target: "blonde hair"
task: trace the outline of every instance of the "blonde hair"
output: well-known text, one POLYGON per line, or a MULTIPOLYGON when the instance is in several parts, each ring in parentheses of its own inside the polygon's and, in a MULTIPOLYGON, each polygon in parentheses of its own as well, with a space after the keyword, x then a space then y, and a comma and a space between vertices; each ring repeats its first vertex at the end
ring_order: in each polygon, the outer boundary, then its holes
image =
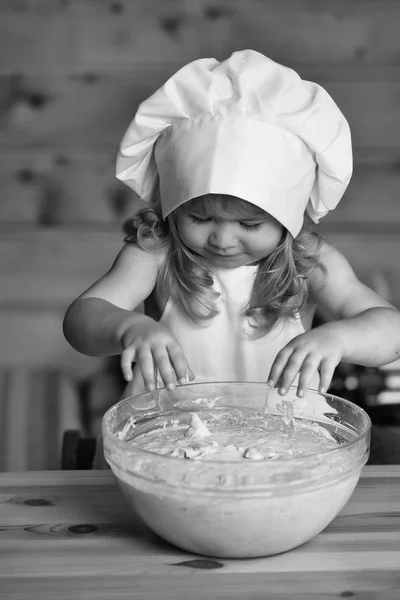
MULTIPOLYGON (((199 324, 215 316, 218 312, 216 301, 219 295, 213 288, 213 279, 207 261, 193 252, 181 242, 176 225, 176 210, 163 220, 161 214, 161 203, 158 197, 151 208, 142 209, 137 215, 125 222, 123 229, 126 235, 125 242, 136 243, 146 251, 166 251, 166 259, 159 275, 158 286, 167 296, 171 296, 189 319, 199 324)), ((324 273, 324 269, 318 259, 321 240, 317 234, 303 227, 296 239, 285 229, 279 244, 268 256, 259 261, 256 275, 248 305, 245 314, 254 328, 255 337, 260 337, 273 328, 280 318, 285 317, 293 318, 306 307, 310 300, 308 278, 313 269, 318 269, 324 273)), ((223 210, 229 210, 233 196, 212 194, 213 205, 218 208, 215 203, 219 203, 223 210)), ((254 210, 266 214, 262 210, 247 202, 238 198, 234 198, 239 206, 245 213, 254 214, 254 210)), ((207 210, 209 195, 191 200, 198 209, 207 210)))

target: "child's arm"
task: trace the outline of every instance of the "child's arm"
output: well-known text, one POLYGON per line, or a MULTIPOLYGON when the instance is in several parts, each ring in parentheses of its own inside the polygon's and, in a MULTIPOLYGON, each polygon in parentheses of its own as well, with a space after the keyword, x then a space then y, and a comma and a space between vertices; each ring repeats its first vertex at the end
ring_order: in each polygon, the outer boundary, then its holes
POLYGON ((336 319, 298 336, 286 345, 277 356, 272 367, 269 379, 274 385, 278 382, 282 394, 287 390, 299 373, 298 395, 303 396, 316 370, 320 370, 320 392, 326 391, 330 384, 335 368, 340 361, 349 362, 366 366, 378 366, 389 363, 400 357, 400 313, 390 304, 358 280, 353 270, 341 253, 325 242, 321 250, 321 260, 327 271, 326 276, 314 274, 311 278, 310 287, 313 299, 336 319))
POLYGON ((187 382, 187 376, 194 378, 180 346, 174 336, 162 325, 151 318, 135 310, 150 294, 155 286, 163 255, 144 251, 132 244, 127 244, 122 250, 109 271, 70 305, 64 319, 64 334, 69 343, 78 351, 93 356, 104 356, 121 354, 121 366, 125 379, 129 381, 132 377, 132 361, 138 361, 147 389, 155 389, 155 366, 157 366, 165 385, 171 387, 176 379, 181 382, 187 382))

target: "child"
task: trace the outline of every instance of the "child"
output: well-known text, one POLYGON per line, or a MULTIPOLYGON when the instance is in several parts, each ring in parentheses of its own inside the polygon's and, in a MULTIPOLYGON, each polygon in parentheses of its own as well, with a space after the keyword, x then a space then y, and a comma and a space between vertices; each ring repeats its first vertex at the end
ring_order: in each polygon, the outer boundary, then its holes
POLYGON ((400 313, 357 279, 346 259, 336 249, 302 226, 305 212, 316 223, 339 203, 352 174, 351 138, 347 121, 326 91, 317 84, 301 80, 296 73, 251 50, 237 52, 221 63, 214 59, 199 59, 182 68, 148 99, 141 104, 122 141, 117 163, 117 177, 126 183, 150 206, 125 223, 126 243, 109 271, 70 305, 64 320, 64 334, 73 347, 84 354, 102 356, 119 354, 129 396, 164 385, 169 388, 191 381, 268 380, 283 396, 296 381, 300 398, 310 386, 326 392, 340 360, 372 367, 389 363, 400 356, 400 313), (314 309, 318 305, 334 319, 311 330, 314 309), (135 310, 151 295, 159 312, 154 318, 135 310))

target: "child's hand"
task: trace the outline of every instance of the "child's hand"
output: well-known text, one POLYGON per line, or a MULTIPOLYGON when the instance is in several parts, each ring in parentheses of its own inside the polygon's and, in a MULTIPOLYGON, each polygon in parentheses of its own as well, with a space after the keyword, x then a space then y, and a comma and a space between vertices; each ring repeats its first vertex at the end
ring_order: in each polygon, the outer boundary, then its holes
POLYGON ((157 370, 160 374, 165 386, 169 389, 174 389, 176 382, 183 384, 187 383, 195 377, 188 364, 181 347, 173 335, 162 325, 155 321, 146 320, 146 322, 129 327, 122 336, 121 342, 124 349, 121 356, 121 368, 126 381, 131 381, 133 376, 132 367, 132 361, 138 363, 147 390, 152 392, 157 386, 157 370))
POLYGON ((299 378, 297 395, 303 398, 316 371, 320 371, 320 379, 319 392, 324 393, 329 387, 335 369, 344 354, 344 347, 340 338, 331 331, 329 326, 323 325, 300 335, 293 339, 278 353, 272 366, 269 377, 269 383, 274 386, 278 384, 278 392, 282 395, 286 394, 298 374, 299 378))

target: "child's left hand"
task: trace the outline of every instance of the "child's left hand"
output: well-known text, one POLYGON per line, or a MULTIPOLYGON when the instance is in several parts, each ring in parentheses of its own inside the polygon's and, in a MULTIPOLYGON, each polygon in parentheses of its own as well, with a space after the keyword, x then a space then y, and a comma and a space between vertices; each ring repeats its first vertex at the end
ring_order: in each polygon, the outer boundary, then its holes
POLYGON ((320 371, 320 379, 319 392, 324 394, 329 387, 336 367, 344 355, 344 346, 339 336, 335 335, 331 330, 330 324, 326 324, 299 335, 290 341, 277 355, 271 368, 268 383, 273 386, 277 386, 279 394, 286 395, 298 374, 299 376, 297 396, 302 397, 304 396, 316 371, 320 371))

